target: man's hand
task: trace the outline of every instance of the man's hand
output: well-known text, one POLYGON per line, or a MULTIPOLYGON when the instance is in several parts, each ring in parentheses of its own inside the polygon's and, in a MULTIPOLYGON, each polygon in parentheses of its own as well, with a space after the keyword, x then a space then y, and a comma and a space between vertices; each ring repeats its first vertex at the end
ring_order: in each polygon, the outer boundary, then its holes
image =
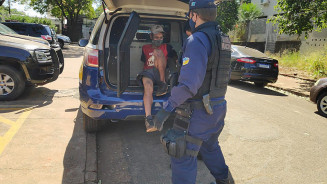
POLYGON ((163 51, 160 49, 154 49, 154 52, 153 52, 155 67, 156 65, 158 69, 159 64, 161 63, 161 64, 166 62, 166 57, 164 55, 163 51))
POLYGON ((155 116, 153 121, 154 123, 155 128, 159 131, 162 131, 164 122, 168 119, 171 113, 172 112, 169 112, 163 109, 161 109, 155 116))

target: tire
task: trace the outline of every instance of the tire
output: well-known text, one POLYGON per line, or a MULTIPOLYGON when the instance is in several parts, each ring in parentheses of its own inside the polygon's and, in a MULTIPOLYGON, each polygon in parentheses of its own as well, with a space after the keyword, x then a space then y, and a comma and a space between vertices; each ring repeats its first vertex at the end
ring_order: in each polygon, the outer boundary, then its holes
POLYGON ((9 66, 0 66, 0 101, 7 100, 14 100, 20 96, 23 92, 25 88, 26 83, 24 78, 21 72, 14 68, 9 66))
POLYGON ((260 87, 262 88, 266 86, 268 84, 265 82, 254 82, 255 86, 260 87))
POLYGON ((64 42, 61 40, 59 40, 59 45, 62 50, 64 47, 64 42))
POLYGON ((99 131, 101 127, 102 123, 101 121, 90 118, 90 117, 83 113, 83 126, 85 131, 89 133, 93 133, 99 131))
POLYGON ((323 92, 319 97, 317 101, 317 107, 319 114, 320 114, 325 117, 327 117, 327 92, 323 92))

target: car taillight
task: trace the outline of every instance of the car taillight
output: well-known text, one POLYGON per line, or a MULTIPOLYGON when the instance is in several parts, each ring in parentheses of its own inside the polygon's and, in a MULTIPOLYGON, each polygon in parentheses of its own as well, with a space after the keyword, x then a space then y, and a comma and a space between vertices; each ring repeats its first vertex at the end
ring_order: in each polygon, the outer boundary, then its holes
POLYGON ((86 48, 85 53, 84 59, 85 63, 85 65, 92 67, 98 67, 98 50, 90 48, 86 48))
POLYGON ((274 63, 274 67, 278 67, 278 63, 274 63))
POLYGON ((256 63, 256 61, 248 58, 241 58, 237 59, 238 62, 247 63, 252 64, 256 63))
POLYGON ((52 37, 49 35, 41 35, 41 37, 45 40, 52 40, 52 37))

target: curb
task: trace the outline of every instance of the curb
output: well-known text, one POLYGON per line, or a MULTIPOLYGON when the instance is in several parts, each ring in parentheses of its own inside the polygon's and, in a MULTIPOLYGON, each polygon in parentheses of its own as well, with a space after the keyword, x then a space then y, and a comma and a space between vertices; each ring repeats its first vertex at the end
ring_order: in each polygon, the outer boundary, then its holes
POLYGON ((284 88, 271 85, 268 84, 267 86, 271 88, 274 88, 275 89, 284 91, 298 96, 303 97, 309 98, 310 95, 309 95, 299 92, 293 90, 287 89, 284 88))
POLYGON ((279 73, 279 75, 280 75, 293 78, 302 80, 312 82, 316 82, 316 80, 309 79, 295 76, 293 75, 287 74, 283 74, 279 73))
POLYGON ((97 172, 97 154, 96 137, 96 133, 87 133, 86 138, 86 154, 85 173, 84 178, 85 184, 96 184, 98 183, 97 172))

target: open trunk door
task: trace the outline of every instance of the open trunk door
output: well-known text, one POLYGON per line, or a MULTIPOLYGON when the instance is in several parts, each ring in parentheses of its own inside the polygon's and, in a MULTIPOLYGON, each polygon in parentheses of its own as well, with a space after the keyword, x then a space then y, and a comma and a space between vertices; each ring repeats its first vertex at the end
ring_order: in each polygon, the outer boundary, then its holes
POLYGON ((140 23, 140 17, 136 12, 132 12, 127 22, 122 34, 118 43, 117 50, 117 96, 120 97, 120 96, 127 88, 129 84, 130 76, 130 46, 137 31, 138 27, 140 23))
POLYGON ((189 0, 103 0, 103 1, 109 9, 111 11, 113 11, 119 8, 123 10, 128 10, 126 11, 132 10, 144 13, 149 13, 153 12, 158 13, 162 12, 161 13, 165 12, 165 14, 170 15, 176 15, 177 12, 181 15, 185 16, 184 13, 188 12, 188 4, 189 0))

